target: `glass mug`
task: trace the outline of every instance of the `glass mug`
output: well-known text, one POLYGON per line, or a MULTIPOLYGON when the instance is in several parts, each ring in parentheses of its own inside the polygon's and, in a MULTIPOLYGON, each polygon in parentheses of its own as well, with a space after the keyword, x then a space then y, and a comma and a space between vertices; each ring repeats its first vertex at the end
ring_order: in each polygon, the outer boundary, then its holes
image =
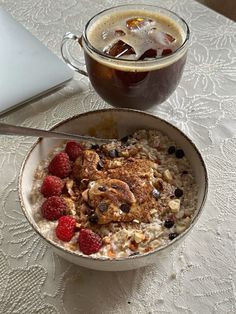
MULTIPOLYGON (((108 103, 117 107, 127 107, 132 108, 145 109, 163 102, 171 95, 178 85, 181 78, 186 60, 190 33, 187 23, 180 17, 172 11, 160 7, 149 5, 122 5, 102 11, 90 19, 86 25, 82 36, 78 36, 69 32, 64 35, 61 46, 62 57, 68 65, 76 71, 84 75, 89 77, 90 81, 96 92, 108 103), (114 57, 107 54, 93 46, 88 38, 88 34, 94 24, 104 17, 109 19, 116 14, 120 16, 122 12, 127 16, 127 12, 139 11, 150 12, 150 16, 156 13, 169 18, 177 24, 181 34, 182 42, 178 48, 169 55, 157 57, 152 59, 138 60, 131 60, 114 57), (77 42, 83 48, 84 56, 87 72, 81 69, 79 64, 73 56, 68 45, 71 40, 77 42)), ((148 16, 147 12, 144 16, 148 16)))

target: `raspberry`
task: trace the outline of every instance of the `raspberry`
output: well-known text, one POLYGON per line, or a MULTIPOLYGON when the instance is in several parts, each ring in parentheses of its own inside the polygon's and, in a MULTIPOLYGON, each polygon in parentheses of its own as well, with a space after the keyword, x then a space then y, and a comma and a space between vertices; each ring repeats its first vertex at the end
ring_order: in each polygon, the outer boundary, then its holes
POLYGON ((57 176, 60 178, 64 178, 68 176, 71 171, 71 165, 68 154, 64 153, 66 152, 61 152, 54 156, 54 157, 51 161, 48 167, 48 171, 53 175, 57 176))
POLYGON ((63 216, 59 218, 57 227, 56 228, 56 236, 61 240, 67 242, 69 242, 74 235, 75 233, 76 220, 73 217, 69 216, 63 216))
POLYGON ((62 191, 64 184, 62 180, 58 177, 49 175, 44 178, 41 188, 41 193, 42 193, 44 197, 57 196, 55 195, 59 196, 62 192, 62 191))
POLYGON ((65 149, 65 151, 69 156, 69 158, 73 161, 75 161, 80 154, 81 154, 82 150, 82 146, 78 143, 74 141, 71 141, 67 142, 65 149))
POLYGON ((81 229, 80 233, 79 234, 78 241, 81 252, 85 254, 85 255, 89 255, 95 253, 99 251, 102 245, 102 240, 100 236, 89 229, 81 229))
POLYGON ((62 197, 58 196, 52 196, 50 197, 44 201, 41 208, 42 216, 48 220, 52 220, 51 221, 59 219, 62 215, 63 216, 66 211, 67 207, 65 200, 62 197))

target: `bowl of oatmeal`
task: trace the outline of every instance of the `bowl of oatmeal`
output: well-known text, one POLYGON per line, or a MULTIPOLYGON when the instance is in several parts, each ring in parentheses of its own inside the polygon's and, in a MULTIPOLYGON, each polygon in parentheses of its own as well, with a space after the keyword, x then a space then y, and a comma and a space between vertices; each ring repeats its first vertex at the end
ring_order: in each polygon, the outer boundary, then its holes
POLYGON ((177 128, 156 116, 136 110, 124 109, 105 109, 77 115, 58 124, 53 130, 57 131, 115 139, 101 145, 87 141, 81 142, 57 139, 40 139, 32 146, 22 165, 19 177, 19 196, 23 212, 34 230, 47 242, 58 255, 78 265, 93 269, 111 271, 132 269, 156 263, 164 256, 168 255, 186 236, 196 223, 203 209, 207 193, 208 184, 206 167, 200 153, 190 139, 177 128))

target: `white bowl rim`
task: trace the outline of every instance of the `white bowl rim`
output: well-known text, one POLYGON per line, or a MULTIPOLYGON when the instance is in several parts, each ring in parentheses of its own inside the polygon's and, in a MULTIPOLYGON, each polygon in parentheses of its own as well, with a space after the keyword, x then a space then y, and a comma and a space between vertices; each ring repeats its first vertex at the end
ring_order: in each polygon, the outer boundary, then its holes
POLYGON ((196 146, 190 138, 178 128, 165 120, 151 113, 145 112, 140 110, 125 108, 108 108, 102 109, 94 110, 78 114, 68 118, 58 123, 49 130, 53 130, 64 124, 65 124, 71 121, 87 115, 99 113, 116 112, 132 112, 140 114, 151 117, 158 120, 172 128, 175 132, 179 132, 191 145, 195 151, 198 156, 204 171, 204 177, 205 184, 204 195, 198 211, 194 217, 189 227, 177 237, 167 244, 164 245, 146 253, 139 254, 133 255, 126 257, 122 257, 111 259, 107 257, 96 257, 89 255, 80 254, 63 247, 52 240, 45 237, 40 231, 35 221, 31 218, 26 209, 24 204, 22 192, 22 178, 26 163, 30 155, 34 149, 42 140, 42 138, 38 138, 35 143, 31 146, 22 163, 19 174, 18 179, 18 195, 20 202, 21 208, 25 216, 33 229, 47 242, 56 248, 64 252, 82 259, 97 261, 105 261, 110 263, 127 261, 132 259, 142 259, 146 257, 151 255, 155 255, 175 243, 179 242, 191 230, 198 220, 201 215, 207 198, 208 190, 208 175, 205 163, 203 159, 201 154, 196 146))

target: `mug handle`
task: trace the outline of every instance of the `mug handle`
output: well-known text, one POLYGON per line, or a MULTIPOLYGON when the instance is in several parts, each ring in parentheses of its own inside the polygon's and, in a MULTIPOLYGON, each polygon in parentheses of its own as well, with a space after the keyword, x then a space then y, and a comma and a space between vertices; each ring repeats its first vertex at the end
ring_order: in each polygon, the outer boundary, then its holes
POLYGON ((74 70, 85 76, 88 76, 87 72, 81 69, 77 66, 77 62, 75 58, 72 55, 69 50, 68 45, 67 45, 70 40, 73 40, 80 44, 79 45, 82 49, 81 41, 81 37, 79 37, 76 35, 70 32, 67 32, 64 36, 62 40, 61 47, 61 53, 64 60, 68 65, 70 67, 74 70))

